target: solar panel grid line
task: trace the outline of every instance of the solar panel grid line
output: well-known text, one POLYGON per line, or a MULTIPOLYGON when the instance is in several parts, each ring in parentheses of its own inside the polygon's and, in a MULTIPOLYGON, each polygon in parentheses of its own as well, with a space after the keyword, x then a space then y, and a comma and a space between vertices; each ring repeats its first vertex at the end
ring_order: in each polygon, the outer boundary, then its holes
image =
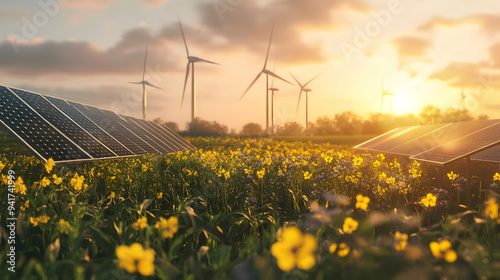
POLYGON ((410 126, 412 127, 401 128, 399 132, 395 133, 376 143, 372 144, 369 148, 371 150, 379 152, 387 152, 388 149, 385 147, 389 145, 391 148, 395 139, 396 140, 403 135, 417 128, 417 126, 410 126))
POLYGON ((97 138, 102 142, 110 149, 119 157, 124 156, 130 156, 135 154, 131 151, 106 131, 99 127, 93 120, 89 118, 65 100, 52 97, 48 96, 45 96, 51 103, 55 105, 72 119, 77 122, 92 135, 97 138))
POLYGON ((143 149, 146 153, 155 153, 160 152, 157 150, 151 145, 146 141, 138 136, 138 135, 131 130, 131 128, 125 125, 121 122, 122 119, 115 113, 111 111, 96 108, 99 110, 107 117, 111 120, 115 122, 117 124, 118 128, 123 134, 137 145, 143 149))
POLYGON ((147 152, 145 151, 132 141, 129 139, 114 126, 109 119, 105 118, 100 111, 96 110, 90 110, 91 107, 75 102, 67 102, 74 107, 90 119, 99 127, 103 130, 106 131, 116 139, 135 155, 140 154, 146 154, 147 152))
POLYGON ((128 128, 139 137, 142 139, 151 146, 158 152, 163 153, 168 153, 172 152, 172 151, 164 147, 160 144, 158 140, 154 139, 148 132, 141 127, 139 126, 135 123, 127 120, 121 116, 117 114, 117 118, 122 124, 126 124, 127 128, 128 128))
POLYGON ((356 149, 367 149, 368 146, 373 145, 375 141, 382 139, 388 135, 397 131, 401 129, 400 128, 396 128, 387 132, 375 137, 360 144, 354 147, 356 149))
POLYGON ((46 162, 50 157, 56 162, 81 158, 91 158, 76 146, 72 143, 63 135, 51 126, 46 120, 41 117, 9 88, 5 86, 0 86, 0 95, 3 95, 0 99, 0 117, 3 125, 31 151, 42 161, 46 162), (38 130, 33 130, 35 126, 38 130))
POLYGON ((172 153, 176 151, 176 149, 172 148, 168 143, 163 141, 159 138, 151 131, 147 129, 143 126, 136 122, 134 118, 130 117, 120 116, 121 117, 138 128, 142 130, 145 134, 149 136, 149 138, 153 140, 157 145, 161 146, 166 153, 172 153))
POLYGON ((82 152, 86 155, 91 158, 95 158, 91 155, 84 149, 75 142, 69 137, 61 131, 55 126, 50 122, 47 120, 38 112, 33 108, 23 99, 13 90, 15 89, 7 88, 18 98, 28 107, 37 115, 60 134, 64 137, 75 146, 82 152))
POLYGON ((196 147, 194 146, 186 140, 181 137, 170 128, 166 126, 158 124, 157 124, 160 128, 168 132, 170 135, 178 140, 178 142, 182 143, 188 150, 196 150, 196 147))
POLYGON ((81 127, 73 120, 66 115, 50 102, 42 95, 22 90, 15 89, 14 92, 30 106, 41 115, 43 115, 46 120, 63 133, 70 139, 79 146, 91 156, 94 158, 109 158, 116 157, 116 154, 81 127))
POLYGON ((440 164, 446 164, 451 162, 471 155, 478 152, 485 150, 494 146, 500 144, 500 122, 495 123, 482 128, 474 132, 449 142, 426 152, 411 157, 415 159, 440 164))
POLYGON ((494 163, 500 163, 500 145, 496 145, 496 146, 478 152, 471 155, 471 160, 478 161, 494 163))
POLYGON ((170 141, 166 141, 160 131, 158 130, 148 122, 144 120, 134 118, 134 119, 131 120, 140 126, 145 130, 146 130, 162 143, 163 143, 172 150, 175 151, 183 150, 182 147, 178 146, 173 139, 167 139, 170 141))

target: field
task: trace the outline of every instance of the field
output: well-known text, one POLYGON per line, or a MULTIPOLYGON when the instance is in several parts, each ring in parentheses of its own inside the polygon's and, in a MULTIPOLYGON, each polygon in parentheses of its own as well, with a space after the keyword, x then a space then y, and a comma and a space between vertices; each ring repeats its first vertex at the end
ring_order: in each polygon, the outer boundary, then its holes
POLYGON ((264 139, 210 138, 188 138, 199 150, 164 156, 156 155, 75 165, 46 166, 23 151, 13 140, 0 136, 0 156, 2 211, 1 255, 2 279, 496 279, 500 279, 500 249, 498 207, 500 175, 494 174, 478 188, 473 185, 473 200, 466 197, 464 178, 460 174, 448 173, 447 184, 432 185, 418 163, 397 161, 379 154, 358 153, 350 146, 325 143, 301 142, 264 139), (16 217, 15 230, 8 227, 10 215, 16 217), (9 243, 9 236, 15 236, 15 243, 9 243), (15 200, 8 200, 9 194, 14 195, 15 200), (8 177, 9 170, 16 173, 8 177))

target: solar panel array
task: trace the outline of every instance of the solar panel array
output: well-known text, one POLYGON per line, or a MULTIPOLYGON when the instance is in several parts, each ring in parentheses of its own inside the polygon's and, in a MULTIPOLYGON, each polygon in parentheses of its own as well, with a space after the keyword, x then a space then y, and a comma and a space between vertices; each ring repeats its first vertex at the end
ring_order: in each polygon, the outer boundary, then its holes
POLYGON ((0 122, 20 141, 40 159, 44 162, 51 158, 57 163, 90 161, 100 159, 107 159, 136 156, 152 153, 171 153, 197 149, 169 128, 156 123, 117 114, 113 112, 82 104, 19 89, 0 86, 0 122))
POLYGON ((472 160, 494 162, 500 163, 500 145, 500 120, 482 120, 476 121, 440 124, 413 126, 394 129, 386 133, 365 142, 354 148, 360 149, 407 156, 416 160, 439 164, 446 164, 465 157, 470 156, 472 160))

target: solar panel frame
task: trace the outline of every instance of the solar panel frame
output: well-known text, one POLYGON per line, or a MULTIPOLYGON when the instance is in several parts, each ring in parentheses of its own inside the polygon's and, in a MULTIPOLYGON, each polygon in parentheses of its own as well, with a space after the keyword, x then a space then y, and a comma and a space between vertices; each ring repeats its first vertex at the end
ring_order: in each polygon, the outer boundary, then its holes
POLYGON ((175 148, 172 148, 171 143, 170 146, 168 142, 164 142, 159 136, 159 135, 154 133, 146 127, 140 124, 139 120, 135 118, 121 115, 119 116, 121 117, 127 121, 135 125, 139 128, 143 130, 151 139, 154 139, 159 142, 160 145, 169 152, 171 152, 175 151, 175 148))
POLYGON ((393 129, 373 138, 366 141, 354 147, 356 149, 370 150, 370 147, 383 142, 393 135, 399 132, 405 128, 395 128, 393 129))
POLYGON ((174 149, 181 150, 183 149, 181 145, 172 137, 169 135, 167 135, 156 126, 151 123, 144 120, 138 119, 134 120, 135 121, 140 124, 143 128, 148 130, 149 132, 153 134, 164 143, 167 143, 161 139, 166 139, 170 140, 170 144, 174 149))

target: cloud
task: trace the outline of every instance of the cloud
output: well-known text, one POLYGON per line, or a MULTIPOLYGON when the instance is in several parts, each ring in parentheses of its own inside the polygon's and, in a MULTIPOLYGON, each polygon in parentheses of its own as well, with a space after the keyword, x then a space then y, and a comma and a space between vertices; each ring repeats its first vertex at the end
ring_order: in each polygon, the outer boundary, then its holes
POLYGON ((404 57, 420 57, 425 55, 431 44, 430 41, 418 37, 410 36, 405 36, 397 38, 393 41, 396 46, 398 50, 398 55, 404 57))
POLYGON ((155 7, 163 5, 169 1, 167 0, 144 0, 145 7, 146 6, 151 7, 155 7))
MULTIPOLYGON (((198 45, 211 46, 224 51, 229 51, 238 49, 248 51, 256 55, 264 57, 273 23, 276 26, 272 49, 277 51, 279 60, 286 64, 321 63, 327 59, 322 53, 322 45, 309 43, 302 38, 305 29, 314 30, 334 30, 343 25, 334 18, 335 13, 347 9, 362 13, 366 13, 370 8, 361 1, 343 0, 326 1, 318 0, 303 1, 297 0, 278 0, 270 2, 264 6, 253 0, 239 1, 217 0, 210 3, 205 3, 198 6, 198 10, 201 17, 201 27, 186 35, 189 39, 189 43, 198 45), (235 5, 230 3, 240 3, 235 5)), ((178 26, 173 29, 165 28, 166 33, 174 32, 178 34, 178 26)))
POLYGON ((448 83, 449 86, 456 87, 465 87, 469 88, 486 87, 488 88, 493 87, 499 87, 500 75, 491 73, 479 63, 462 63, 452 62, 445 67, 432 73, 429 77, 429 79, 436 79, 448 83))
POLYGON ((169 51, 169 44, 161 37, 151 35, 147 28, 137 28, 124 34, 119 42, 113 47, 107 50, 102 50, 87 42, 60 42, 48 41, 16 42, 11 39, 0 43, 0 59, 1 63, 0 72, 6 74, 24 77, 44 76, 55 74, 74 75, 127 74, 138 73, 142 68, 146 46, 150 45, 148 63, 149 69, 162 72, 176 69, 176 65, 173 60, 164 54, 169 51), (15 54, 13 46, 18 47, 19 53, 15 54))
POLYGON ((483 14, 478 15, 472 15, 460 18, 450 18, 436 17, 427 22, 420 26, 419 31, 431 31, 440 26, 453 27, 464 25, 476 25, 480 27, 483 31, 489 33, 496 32, 499 30, 500 22, 500 16, 495 15, 483 14))

